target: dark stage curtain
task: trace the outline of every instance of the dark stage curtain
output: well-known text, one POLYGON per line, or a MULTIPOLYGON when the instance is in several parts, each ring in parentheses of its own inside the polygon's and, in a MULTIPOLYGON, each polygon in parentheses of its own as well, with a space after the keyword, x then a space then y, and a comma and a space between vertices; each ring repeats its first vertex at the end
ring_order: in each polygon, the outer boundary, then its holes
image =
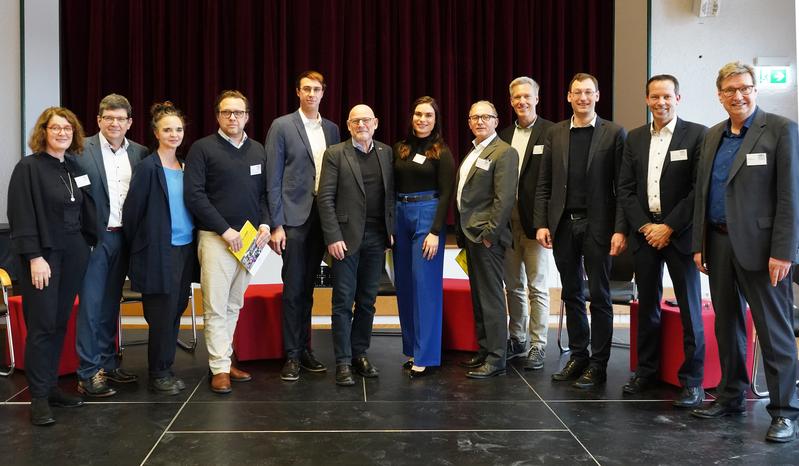
POLYGON ((252 110, 247 132, 261 142, 273 118, 298 109, 293 80, 302 70, 317 69, 325 75, 328 85, 321 108, 322 114, 340 124, 343 138, 349 136, 344 123, 350 107, 360 102, 371 105, 380 121, 375 138, 391 145, 407 131, 410 102, 428 93, 441 103, 445 137, 459 160, 472 138, 465 119, 471 102, 481 99, 492 100, 500 113, 500 129, 512 121, 507 85, 515 76, 529 75, 541 83, 539 114, 556 122, 570 115, 565 90, 573 73, 588 71, 599 78, 602 98, 597 106, 599 115, 612 119, 612 105, 614 2, 610 0, 270 0, 61 0, 62 103, 76 112, 91 134, 95 132, 97 104, 103 96, 114 91, 129 97, 134 108, 134 124, 129 135, 144 144, 152 143, 148 112, 151 102, 169 99, 186 112, 190 122, 184 147, 217 128, 212 106, 215 96, 223 89, 238 88, 251 100, 252 110))

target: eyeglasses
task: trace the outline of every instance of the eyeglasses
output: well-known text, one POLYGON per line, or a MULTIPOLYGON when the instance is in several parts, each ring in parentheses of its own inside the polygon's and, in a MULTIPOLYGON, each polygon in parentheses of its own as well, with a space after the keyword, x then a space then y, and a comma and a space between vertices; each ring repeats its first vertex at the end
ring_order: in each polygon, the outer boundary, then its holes
POLYGON ((129 117, 119 117, 109 116, 105 115, 107 116, 102 116, 100 117, 102 121, 108 124, 110 124, 114 122, 116 122, 120 124, 127 122, 131 118, 129 117))
POLYGON ((734 96, 738 92, 745 96, 749 95, 755 90, 755 86, 751 85, 749 86, 745 86, 738 88, 725 88, 720 91, 723 96, 728 98, 734 96))
POLYGON ((47 130, 54 134, 59 134, 63 132, 65 134, 72 134, 74 130, 72 126, 63 126, 65 127, 57 126, 50 126, 46 128, 48 129, 47 130))
POLYGON ((579 97, 583 95, 588 98, 592 97, 597 92, 593 90, 584 90, 586 91, 580 90, 576 90, 578 91, 570 91, 570 94, 575 97, 579 97))
POLYGON ((473 123, 477 123, 479 121, 483 121, 481 122, 487 123, 492 119, 498 117, 495 115, 485 114, 483 115, 472 115, 468 116, 468 120, 473 123))
POLYGON ((310 93, 318 94, 322 92, 323 88, 320 86, 310 87, 312 86, 305 86, 300 88, 301 91, 306 94, 312 94, 310 93))
POLYGON ((369 117, 363 117, 365 118, 360 118, 352 119, 348 120, 348 123, 356 127, 361 125, 359 124, 363 124, 368 126, 375 118, 369 117))
POLYGON ((218 112, 223 118, 227 118, 228 120, 231 116, 235 116, 237 119, 241 118, 248 113, 247 111, 235 110, 236 111, 227 110, 223 110, 218 112))

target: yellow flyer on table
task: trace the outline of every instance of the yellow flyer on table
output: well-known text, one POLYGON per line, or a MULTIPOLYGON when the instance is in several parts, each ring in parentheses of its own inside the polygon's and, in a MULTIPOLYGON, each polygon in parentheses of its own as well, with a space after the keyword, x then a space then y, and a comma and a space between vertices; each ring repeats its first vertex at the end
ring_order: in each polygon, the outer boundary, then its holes
POLYGON ((456 254, 455 260, 466 274, 468 275, 468 266, 466 252, 464 247, 457 255, 456 254))
POLYGON ((255 275, 265 259, 269 254, 270 248, 259 248, 256 243, 256 239, 258 235, 258 230, 247 220, 239 232, 242 240, 242 248, 238 251, 232 251, 229 247, 228 249, 240 263, 245 270, 252 275, 255 275))

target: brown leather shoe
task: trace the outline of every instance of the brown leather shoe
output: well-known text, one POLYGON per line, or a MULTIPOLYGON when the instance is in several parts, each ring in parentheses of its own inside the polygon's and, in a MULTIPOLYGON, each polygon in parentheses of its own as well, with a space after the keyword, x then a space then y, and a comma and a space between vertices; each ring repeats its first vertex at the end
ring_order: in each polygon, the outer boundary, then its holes
POLYGON ((210 386, 211 390, 216 393, 223 394, 227 394, 232 391, 231 386, 231 381, 229 373, 219 373, 211 377, 210 386))
POLYGON ((234 382, 245 382, 249 381, 253 378, 250 373, 243 371, 231 366, 230 369, 230 380, 234 382))

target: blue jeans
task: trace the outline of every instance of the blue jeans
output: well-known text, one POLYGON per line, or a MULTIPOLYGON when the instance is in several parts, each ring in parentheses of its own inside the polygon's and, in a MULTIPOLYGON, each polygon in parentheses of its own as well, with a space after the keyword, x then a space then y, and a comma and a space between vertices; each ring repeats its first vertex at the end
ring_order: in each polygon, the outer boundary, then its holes
POLYGON ((365 356, 370 344, 375 305, 380 280, 384 267, 387 234, 384 227, 374 226, 367 223, 361 246, 358 251, 340 261, 333 258, 332 268, 333 276, 332 311, 332 331, 336 364, 350 364, 353 357, 365 356))

